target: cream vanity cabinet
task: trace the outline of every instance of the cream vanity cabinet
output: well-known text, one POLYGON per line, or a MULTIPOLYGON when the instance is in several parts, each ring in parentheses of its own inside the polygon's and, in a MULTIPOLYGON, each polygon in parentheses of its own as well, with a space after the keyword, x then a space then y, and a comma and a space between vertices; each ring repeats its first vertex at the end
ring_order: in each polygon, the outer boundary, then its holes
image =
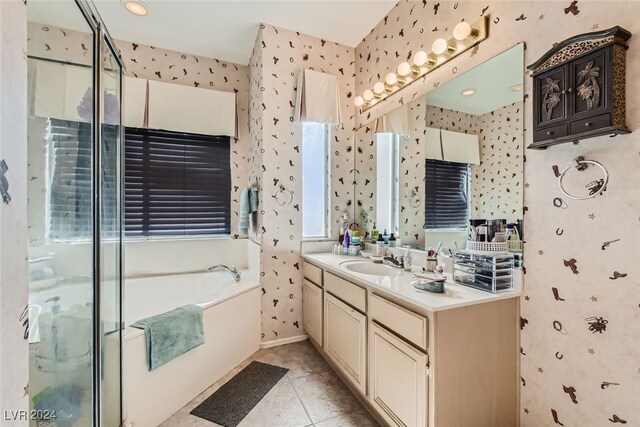
POLYGON ((390 426, 415 427, 512 427, 518 424, 518 400, 519 378, 517 363, 519 355, 518 339, 519 321, 518 298, 497 299, 453 308, 428 310, 386 294, 385 290, 350 281, 347 273, 334 273, 304 261, 304 325, 315 346, 382 422, 390 426))
POLYGON ((311 338, 318 343, 322 343, 323 339, 323 300, 322 279, 322 270, 315 266, 303 261, 303 272, 304 276, 303 285, 303 326, 311 338))

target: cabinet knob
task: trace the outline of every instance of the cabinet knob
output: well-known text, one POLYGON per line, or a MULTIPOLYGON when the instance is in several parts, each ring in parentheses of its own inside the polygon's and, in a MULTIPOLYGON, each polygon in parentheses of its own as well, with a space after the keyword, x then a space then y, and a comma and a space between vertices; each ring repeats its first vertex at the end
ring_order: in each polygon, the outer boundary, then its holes
POLYGON ((545 133, 549 136, 553 135, 554 132, 552 131, 548 131, 545 133))
POLYGON ((585 125, 587 127, 589 127, 593 124, 590 122, 586 122, 585 125))
POLYGON ((572 88, 569 88, 566 90, 568 93, 572 93, 572 88))

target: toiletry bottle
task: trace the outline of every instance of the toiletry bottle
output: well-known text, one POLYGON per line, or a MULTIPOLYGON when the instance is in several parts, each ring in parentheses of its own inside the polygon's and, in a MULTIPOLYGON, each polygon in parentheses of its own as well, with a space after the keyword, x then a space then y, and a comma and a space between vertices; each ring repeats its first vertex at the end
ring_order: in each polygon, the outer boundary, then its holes
POLYGON ((385 245, 389 246, 389 237, 385 228, 382 237, 385 245))
POLYGON ((345 232, 344 236, 344 240, 343 243, 345 248, 349 248, 350 244, 350 236, 348 228, 345 232))
POLYGON ((344 236, 346 231, 348 228, 348 218, 347 213, 343 213, 339 221, 339 227, 340 225, 339 234, 339 238, 338 240, 340 244, 343 244, 344 240, 344 236))
POLYGON ((410 246, 409 248, 407 245, 406 250, 404 256, 404 270, 408 272, 412 272, 412 262, 410 246))
POLYGON ((373 226, 372 235, 372 239, 377 240, 379 235, 379 231, 378 231, 376 223, 374 222, 373 226))
POLYGON ((391 232, 389 239, 389 246, 391 247, 395 247, 396 245, 396 239, 393 232, 392 234, 391 232))

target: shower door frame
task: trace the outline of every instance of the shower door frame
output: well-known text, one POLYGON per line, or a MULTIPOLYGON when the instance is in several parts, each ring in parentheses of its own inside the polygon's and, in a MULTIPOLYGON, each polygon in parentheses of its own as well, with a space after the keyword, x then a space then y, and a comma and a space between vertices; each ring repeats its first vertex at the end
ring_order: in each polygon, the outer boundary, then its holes
POLYGON ((118 303, 119 365, 119 426, 123 421, 123 394, 122 379, 123 359, 122 344, 124 295, 123 288, 124 259, 123 254, 124 176, 124 132, 122 106, 124 63, 92 0, 74 0, 93 32, 93 123, 92 136, 93 140, 92 161, 92 191, 93 251, 92 255, 93 277, 93 317, 92 392, 93 426, 102 427, 102 356, 103 352, 102 339, 102 300, 101 265, 102 257, 101 248, 102 238, 101 219, 102 197, 101 185, 102 163, 102 110, 103 86, 102 77, 104 70, 102 50, 104 46, 108 48, 120 67, 118 83, 120 90, 119 116, 120 140, 119 197, 118 240, 119 268, 118 293, 120 297, 118 303))

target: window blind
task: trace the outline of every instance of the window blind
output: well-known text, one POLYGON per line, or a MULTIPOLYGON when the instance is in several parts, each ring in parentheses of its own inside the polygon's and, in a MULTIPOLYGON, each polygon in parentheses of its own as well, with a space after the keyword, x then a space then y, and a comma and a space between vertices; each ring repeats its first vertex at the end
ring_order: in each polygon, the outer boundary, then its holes
POLYGON ((425 229, 465 228, 468 224, 469 197, 468 193, 469 183, 469 165, 464 163, 455 163, 426 159, 426 172, 425 221, 425 229))
MULTIPOLYGON (((47 125, 47 136, 49 167, 50 173, 48 181, 48 239, 54 241, 87 240, 92 238, 93 223, 92 206, 92 123, 56 119, 50 118, 47 125)), ((117 158, 118 151, 114 145, 119 139, 119 127, 115 125, 103 125, 102 130, 102 213, 102 232, 104 236, 115 237, 117 230, 118 201, 117 158)))
POLYGON ((161 130, 126 127, 125 133, 125 230, 128 237, 137 236, 230 235, 230 204, 231 184, 230 161, 230 137, 205 135, 161 130))

